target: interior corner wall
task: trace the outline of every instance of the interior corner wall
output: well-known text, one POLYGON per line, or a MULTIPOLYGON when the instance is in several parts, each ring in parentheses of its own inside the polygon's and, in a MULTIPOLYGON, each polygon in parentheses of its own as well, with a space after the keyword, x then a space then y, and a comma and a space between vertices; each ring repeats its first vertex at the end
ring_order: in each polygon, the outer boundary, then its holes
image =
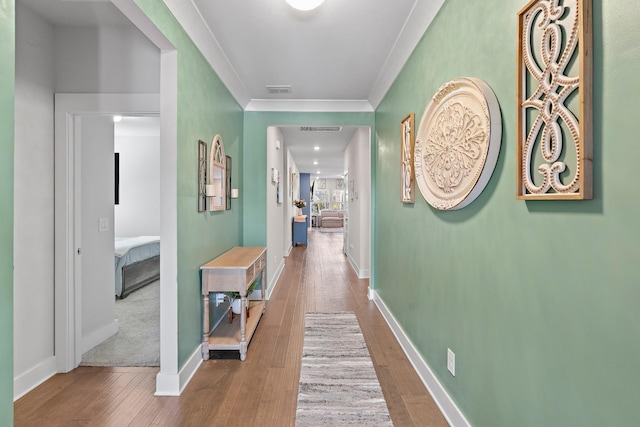
MULTIPOLYGON (((177 277, 178 361, 179 368, 183 367, 199 347, 202 339, 202 299, 200 283, 200 266, 235 246, 241 245, 242 228, 241 220, 250 196, 244 189, 243 170, 252 166, 243 160, 243 110, 164 4, 155 0, 135 0, 140 9, 169 40, 177 51, 178 70, 177 83, 178 98, 177 113, 178 130, 177 139, 177 233, 178 273, 177 277), (212 140, 217 133, 223 138, 225 154, 232 158, 232 181, 238 184, 241 199, 233 199, 230 210, 197 212, 197 190, 198 140, 205 141, 210 151, 212 140)), ((211 307, 212 325, 222 313, 215 309, 215 302, 211 307)), ((263 143, 262 152, 266 149, 266 126, 261 139, 263 143)), ((251 170, 250 180, 256 181, 258 170, 251 170)), ((266 163, 264 155, 260 171, 265 173, 266 163)), ((266 182, 262 181, 262 193, 266 190, 266 182)))
POLYGON ((12 425, 13 421, 13 267, 14 171, 14 101, 15 67, 15 12, 13 0, 9 0, 0 3, 0 55, 3 59, 0 63, 0 198, 1 202, 0 207, 0 340, 3 344, 0 348, 0 401, 0 424, 12 425))
POLYGON ((293 219, 297 214, 297 207, 293 206, 293 201, 299 198, 300 191, 299 186, 299 171, 297 165, 286 144, 286 139, 285 141, 286 154, 285 161, 285 186, 284 190, 285 215, 284 222, 285 239, 284 243, 285 247, 290 247, 293 240, 293 232, 292 225, 293 219))
POLYGON ((94 27, 57 27, 55 33, 56 50, 55 61, 55 90, 60 93, 160 93, 160 55, 157 47, 135 27, 108 26, 94 27))
POLYGON ((637 424, 640 371, 635 368, 640 353, 638 271, 640 224, 640 187, 635 184, 640 146, 637 142, 637 96, 640 91, 640 34, 637 30, 640 12, 635 1, 593 2, 593 155, 594 199, 583 201, 516 201, 516 74, 517 12, 528 3, 522 0, 489 0, 478 2, 447 0, 376 111, 375 218, 376 251, 373 265, 377 292, 448 393, 473 426, 592 426, 637 424), (417 189, 414 205, 400 203, 399 124, 408 113, 415 112, 417 125, 429 100, 442 84, 460 75, 480 78, 491 86, 501 104, 503 131, 501 152, 489 184, 475 201, 459 211, 437 211, 427 204, 417 189), (448 347, 456 354, 456 376, 452 376, 446 369, 448 347))
POLYGON ((366 127, 359 127, 345 150, 345 168, 350 173, 344 187, 348 189, 349 206, 348 255, 359 277, 368 278, 370 273, 371 224, 370 219, 371 207, 371 163, 362 159, 370 159, 371 151, 370 143, 371 139, 371 129, 366 127), (349 185, 353 181, 353 189, 349 185))
MULTIPOLYGON (((277 194, 280 186, 285 187, 284 156, 284 151, 283 136, 281 131, 278 127, 272 126, 266 129, 267 180, 266 185, 266 219, 268 232, 266 242, 267 249, 266 286, 270 286, 274 280, 274 276, 279 269, 284 257, 288 254, 289 246, 285 247, 283 242, 285 234, 283 218, 284 218, 285 207, 284 200, 278 203, 277 194), (278 174, 278 180, 274 181, 272 177, 276 170, 278 174), (279 150, 276 147, 276 140, 281 142, 279 150)), ((281 187, 283 197, 287 190, 281 187)), ((267 291, 268 296, 271 292, 271 287, 267 291)), ((257 178, 253 176, 254 181, 257 178)))
POLYGON ((54 216, 54 129, 53 112, 54 74, 54 27, 20 3, 16 8, 15 142, 14 207, 15 215, 13 229, 14 240, 14 337, 13 344, 15 391, 17 397, 40 381, 55 373, 54 352, 54 216))

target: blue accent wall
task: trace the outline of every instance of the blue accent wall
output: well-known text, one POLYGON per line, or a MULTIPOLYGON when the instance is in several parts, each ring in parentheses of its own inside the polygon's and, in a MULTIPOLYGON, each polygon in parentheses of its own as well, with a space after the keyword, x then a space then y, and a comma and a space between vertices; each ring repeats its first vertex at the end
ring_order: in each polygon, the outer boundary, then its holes
POLYGON ((310 189, 310 173, 300 173, 300 198, 307 201, 307 206, 303 208, 303 212, 307 217, 307 226, 309 226, 311 208, 310 189))

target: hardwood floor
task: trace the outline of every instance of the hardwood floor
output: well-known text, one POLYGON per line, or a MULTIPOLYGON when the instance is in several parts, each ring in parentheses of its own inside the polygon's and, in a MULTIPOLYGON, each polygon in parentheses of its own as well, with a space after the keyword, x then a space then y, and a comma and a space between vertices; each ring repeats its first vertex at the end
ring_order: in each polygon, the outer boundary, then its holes
POLYGON ((314 229, 309 235, 309 247, 300 246, 293 248, 281 277, 269 301, 267 310, 250 345, 245 363, 238 360, 210 360, 203 363, 180 397, 154 397, 156 368, 99 368, 81 367, 67 374, 58 374, 15 403, 15 426, 294 426, 304 327, 304 312, 354 311, 358 319, 372 358, 392 419, 396 426, 444 426, 448 424, 410 364, 389 328, 373 303, 366 298, 368 280, 359 280, 341 251, 342 233, 322 233, 314 229))

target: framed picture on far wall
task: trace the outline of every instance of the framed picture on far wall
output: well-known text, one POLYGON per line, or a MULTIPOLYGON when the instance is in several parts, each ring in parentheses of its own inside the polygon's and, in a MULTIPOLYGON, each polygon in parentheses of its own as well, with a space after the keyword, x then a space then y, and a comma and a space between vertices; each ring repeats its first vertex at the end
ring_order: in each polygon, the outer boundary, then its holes
POLYGON ((342 179, 337 179, 336 182, 336 188, 339 189, 344 189, 344 180, 342 179))
POLYGON ((320 189, 326 189, 326 180, 324 179, 318 179, 317 182, 317 188, 320 189))

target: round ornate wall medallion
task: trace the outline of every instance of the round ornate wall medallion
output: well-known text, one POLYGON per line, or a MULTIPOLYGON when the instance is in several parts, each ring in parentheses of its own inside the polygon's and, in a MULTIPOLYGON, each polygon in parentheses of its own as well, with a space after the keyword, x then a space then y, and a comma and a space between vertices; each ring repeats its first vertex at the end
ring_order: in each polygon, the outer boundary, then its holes
POLYGON ((495 167, 501 145, 501 116, 498 102, 492 90, 484 81, 474 78, 457 78, 442 85, 427 106, 420 122, 415 142, 415 177, 420 191, 427 202, 436 209, 445 210, 453 210, 463 208, 473 201, 483 190, 488 182, 495 167))

